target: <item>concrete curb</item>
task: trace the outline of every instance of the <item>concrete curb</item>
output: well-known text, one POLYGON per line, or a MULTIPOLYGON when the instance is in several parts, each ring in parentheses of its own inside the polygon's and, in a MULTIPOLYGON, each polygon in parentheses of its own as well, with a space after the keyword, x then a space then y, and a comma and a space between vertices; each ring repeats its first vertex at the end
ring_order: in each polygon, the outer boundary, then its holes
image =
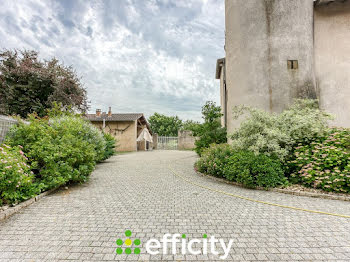
MULTIPOLYGON (((266 191, 282 193, 291 195, 302 196, 317 198, 320 198, 333 200, 350 201, 350 195, 349 197, 345 196, 339 196, 331 194, 323 193, 325 194, 317 193, 300 191, 296 191, 280 188, 276 188, 265 190, 267 189, 261 188, 257 188, 254 190, 262 190, 266 191)), ((209 178, 216 181, 241 187, 245 187, 243 185, 235 182, 225 180, 225 179, 215 177, 210 175, 206 175, 199 172, 196 172, 198 175, 209 178)))
POLYGON ((54 189, 49 190, 42 193, 32 198, 20 203, 17 205, 13 207, 9 207, 9 208, 3 211, 0 211, 0 221, 4 220, 9 217, 16 213, 23 208, 24 208, 38 201, 44 197, 52 193, 57 190, 58 190, 58 188, 54 188, 54 189))

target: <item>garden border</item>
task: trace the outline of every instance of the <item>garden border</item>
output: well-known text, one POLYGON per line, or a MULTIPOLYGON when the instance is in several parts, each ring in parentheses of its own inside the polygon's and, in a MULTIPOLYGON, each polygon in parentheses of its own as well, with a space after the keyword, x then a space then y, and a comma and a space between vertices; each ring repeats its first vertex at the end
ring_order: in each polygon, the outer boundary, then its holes
MULTIPOLYGON (((334 200, 349 201, 350 203, 350 197, 333 195, 325 193, 323 194, 308 192, 300 191, 296 191, 280 188, 265 189, 265 188, 258 187, 254 189, 256 190, 260 190, 274 192, 282 193, 291 195, 302 196, 317 198, 320 198, 334 200)), ((195 171, 198 175, 203 177, 207 177, 215 181, 221 182, 245 188, 243 185, 236 182, 229 181, 225 179, 215 177, 211 175, 207 175, 197 171, 195 171)))
POLYGON ((57 187, 57 188, 52 189, 44 192, 32 198, 18 204, 16 206, 10 207, 2 211, 0 211, 0 222, 8 218, 22 209, 36 202, 37 202, 44 197, 54 192, 60 188, 61 187, 57 187))

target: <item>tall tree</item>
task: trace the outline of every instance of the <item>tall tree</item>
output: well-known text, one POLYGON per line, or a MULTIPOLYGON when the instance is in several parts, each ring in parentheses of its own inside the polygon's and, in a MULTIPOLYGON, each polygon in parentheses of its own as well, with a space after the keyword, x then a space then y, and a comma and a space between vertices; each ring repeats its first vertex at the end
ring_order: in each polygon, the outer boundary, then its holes
POLYGON ((53 102, 57 102, 65 106, 70 106, 75 110, 79 112, 85 112, 87 109, 87 102, 86 91, 72 67, 66 67, 54 58, 48 61, 43 61, 38 58, 38 52, 25 50, 24 51, 10 50, 5 50, 0 52, 0 113, 8 115, 15 114, 25 118, 30 113, 36 112, 40 116, 46 115, 46 109, 52 108, 53 102))
POLYGON ((177 117, 179 116, 168 116, 157 113, 155 113, 148 119, 150 124, 150 125, 153 132, 158 134, 160 136, 177 136, 178 134, 178 130, 181 128, 182 124, 182 120, 177 117))
POLYGON ((194 136, 200 137, 195 142, 195 146, 196 146, 195 150, 199 155, 202 153, 203 149, 207 148, 212 144, 219 144, 227 142, 227 135, 226 128, 221 127, 220 119, 222 115, 220 106, 216 106, 216 103, 208 100, 202 108, 202 118, 204 119, 204 123, 199 125, 194 131, 194 136))

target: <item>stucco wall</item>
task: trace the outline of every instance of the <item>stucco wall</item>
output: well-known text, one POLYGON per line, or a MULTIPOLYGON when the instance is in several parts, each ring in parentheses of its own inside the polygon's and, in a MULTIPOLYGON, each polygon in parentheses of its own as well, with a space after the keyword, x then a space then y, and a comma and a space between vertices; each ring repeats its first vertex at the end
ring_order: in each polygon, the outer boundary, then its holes
POLYGON ((260 108, 268 111, 277 112, 281 111, 292 102, 295 97, 316 97, 313 63, 313 0, 226 0, 225 8, 226 26, 226 79, 228 99, 227 108, 228 132, 239 126, 239 121, 232 121, 232 106, 243 104, 260 108), (299 60, 299 70, 290 70, 287 66, 287 60, 299 60))
POLYGON ((314 19, 315 21, 315 56, 316 78, 319 94, 321 107, 327 111, 335 115, 337 119, 332 123, 339 126, 350 127, 350 1, 343 3, 339 2, 321 6, 315 7, 314 19))
MULTIPOLYGON (((117 140, 117 151, 137 151, 137 141, 136 143, 137 135, 137 130, 136 121, 128 121, 126 122, 106 122, 106 126, 104 130, 107 133, 109 133, 114 136, 117 140), (120 130, 125 130, 126 131, 122 131, 120 130)), ((93 122, 93 124, 102 130, 102 127, 103 123, 101 122, 93 122)))

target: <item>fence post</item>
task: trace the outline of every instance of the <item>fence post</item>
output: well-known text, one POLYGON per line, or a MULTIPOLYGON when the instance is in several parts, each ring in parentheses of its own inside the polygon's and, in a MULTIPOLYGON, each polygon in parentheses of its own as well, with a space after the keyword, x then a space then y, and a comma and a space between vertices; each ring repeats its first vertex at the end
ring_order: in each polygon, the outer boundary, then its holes
POLYGON ((154 134, 153 135, 153 149, 155 149, 155 151, 158 147, 158 134, 156 133, 154 134))

